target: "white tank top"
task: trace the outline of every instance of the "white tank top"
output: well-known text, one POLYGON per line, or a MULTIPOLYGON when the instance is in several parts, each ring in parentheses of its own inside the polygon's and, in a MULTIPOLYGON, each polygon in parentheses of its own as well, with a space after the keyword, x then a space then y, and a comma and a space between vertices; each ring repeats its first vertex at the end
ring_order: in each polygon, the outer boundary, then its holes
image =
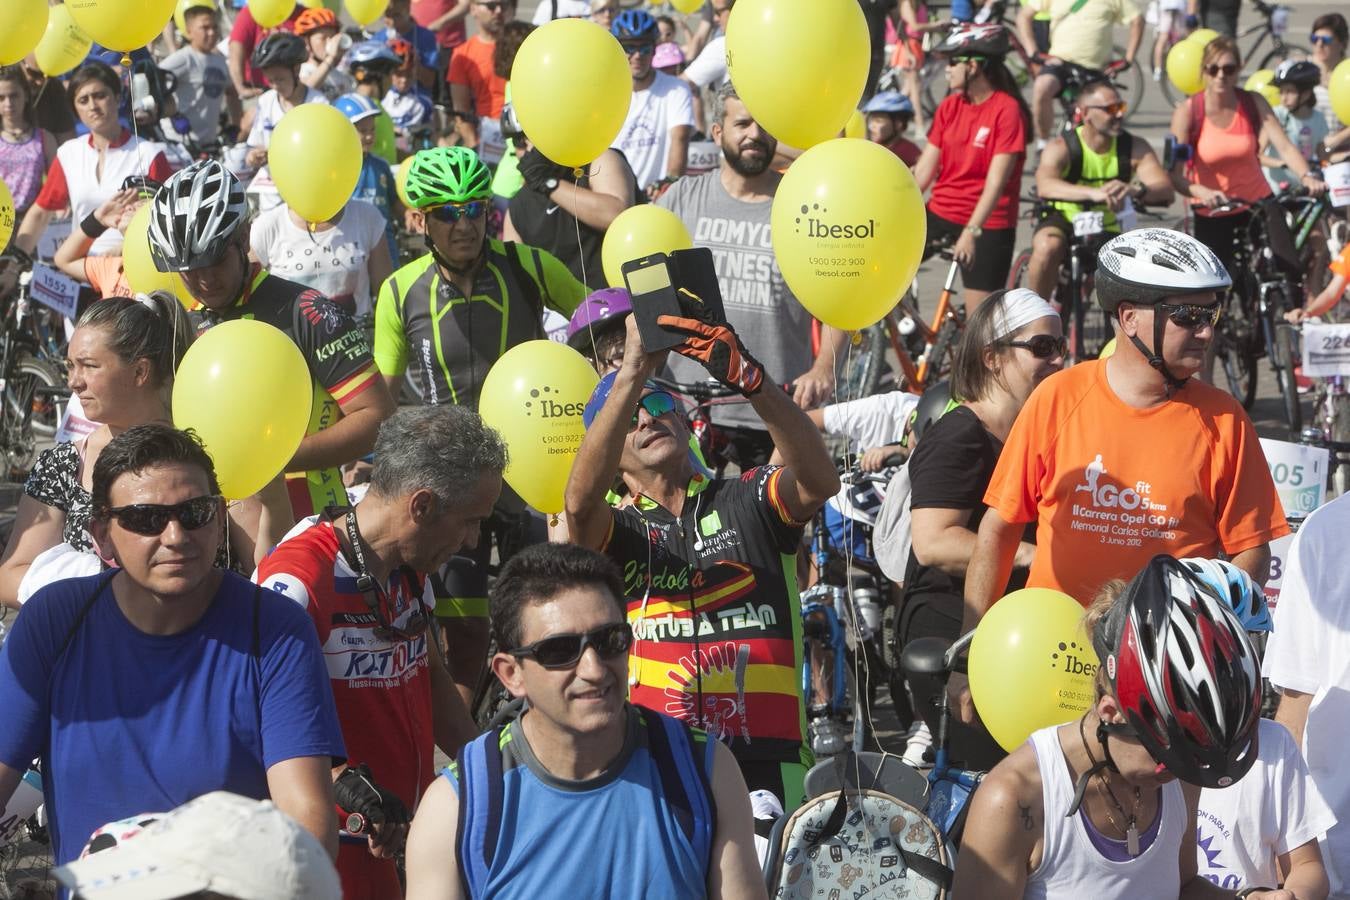
POLYGON ((1154 841, 1139 857, 1126 862, 1114 862, 1102 856, 1087 834, 1080 815, 1064 817, 1072 803, 1074 788, 1054 726, 1032 733, 1031 739, 1043 785, 1044 840, 1041 864, 1029 875, 1023 900, 1047 900, 1051 898, 1090 897, 1094 900, 1135 900, 1139 898, 1176 897, 1180 891, 1179 851, 1186 825, 1185 799, 1178 783, 1174 781, 1163 786, 1159 813, 1163 818, 1154 841))

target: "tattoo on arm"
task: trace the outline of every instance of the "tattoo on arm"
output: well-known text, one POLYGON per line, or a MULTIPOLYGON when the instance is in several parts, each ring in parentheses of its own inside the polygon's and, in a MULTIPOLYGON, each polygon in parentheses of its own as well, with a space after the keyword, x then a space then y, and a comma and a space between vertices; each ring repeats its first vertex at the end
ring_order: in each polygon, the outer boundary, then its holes
POLYGON ((1031 811, 1030 806, 1019 803, 1018 807, 1021 824, 1024 830, 1029 831, 1033 830, 1035 826, 1031 811))

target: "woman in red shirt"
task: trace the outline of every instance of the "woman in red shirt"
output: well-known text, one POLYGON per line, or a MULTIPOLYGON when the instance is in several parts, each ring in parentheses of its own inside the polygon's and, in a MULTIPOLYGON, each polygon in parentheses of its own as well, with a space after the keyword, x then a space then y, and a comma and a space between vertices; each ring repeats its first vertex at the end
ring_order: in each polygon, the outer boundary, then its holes
POLYGON ((935 112, 925 148, 913 172, 922 191, 932 187, 927 216, 929 244, 953 242, 953 257, 961 264, 967 314, 971 313, 991 292, 1002 287, 1013 259, 1021 177, 1031 114, 1003 60, 1010 48, 1008 31, 1000 25, 958 25, 933 52, 947 57, 946 71, 950 92, 935 112))

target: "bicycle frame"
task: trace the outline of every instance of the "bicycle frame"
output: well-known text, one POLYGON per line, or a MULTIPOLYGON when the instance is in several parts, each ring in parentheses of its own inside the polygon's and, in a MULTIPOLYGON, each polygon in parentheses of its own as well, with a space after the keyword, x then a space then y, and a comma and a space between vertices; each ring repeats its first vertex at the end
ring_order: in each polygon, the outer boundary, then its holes
POLYGON ((916 310, 909 318, 919 330, 926 346, 926 352, 917 362, 912 358, 900 337, 900 328, 894 317, 894 311, 887 314, 888 332, 893 349, 897 356, 905 379, 905 389, 912 393, 922 393, 926 387, 931 363, 930 353, 939 331, 948 318, 954 315, 952 302, 955 292, 955 285, 959 272, 959 263, 953 260, 950 266, 930 325, 923 322, 916 310))

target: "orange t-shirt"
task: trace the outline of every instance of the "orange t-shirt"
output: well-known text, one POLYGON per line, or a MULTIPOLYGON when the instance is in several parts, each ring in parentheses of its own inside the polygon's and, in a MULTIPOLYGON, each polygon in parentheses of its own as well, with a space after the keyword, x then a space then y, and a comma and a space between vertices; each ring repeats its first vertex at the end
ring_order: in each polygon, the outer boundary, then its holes
POLYGON ((473 35, 453 52, 446 80, 451 84, 467 85, 473 94, 475 115, 495 118, 499 117, 505 102, 506 80, 495 74, 493 64, 494 42, 486 41, 479 35, 473 35))
POLYGON ((1009 523, 1037 522, 1037 550, 1027 585, 1062 590, 1086 606, 1107 580, 1132 578, 1154 555, 1195 556, 1237 555, 1290 532, 1254 428, 1236 399, 1212 386, 1193 379, 1173 400, 1151 409, 1134 409, 1120 400, 1105 381, 1106 361, 1091 361, 1053 375, 1036 389, 1016 420, 986 492, 985 503, 1009 523))
POLYGON ((1340 253, 1329 265, 1330 271, 1335 275, 1345 278, 1350 279, 1350 244, 1341 249, 1340 253))
POLYGON ((92 287, 99 292, 101 300, 113 297, 133 297, 134 293, 127 282, 123 269, 121 256, 87 256, 85 260, 85 271, 86 277, 92 287))

